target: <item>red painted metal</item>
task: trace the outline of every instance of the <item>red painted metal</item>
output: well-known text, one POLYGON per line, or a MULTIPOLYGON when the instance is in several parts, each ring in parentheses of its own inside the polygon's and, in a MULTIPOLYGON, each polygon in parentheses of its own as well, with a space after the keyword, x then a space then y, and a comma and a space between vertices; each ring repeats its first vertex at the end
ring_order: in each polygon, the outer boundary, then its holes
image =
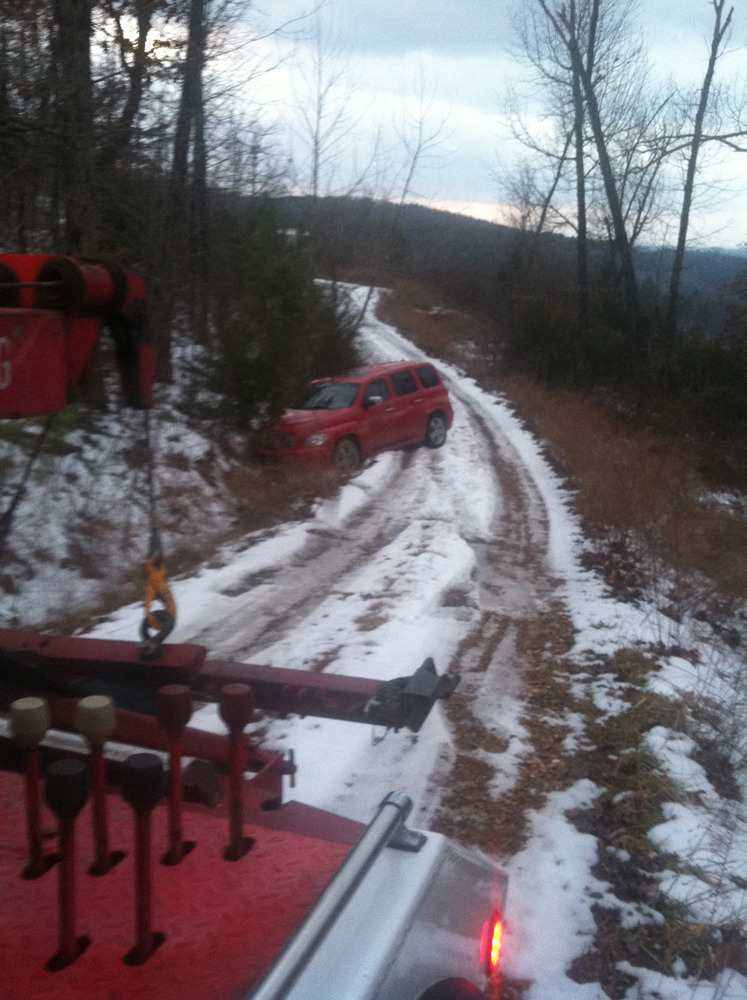
POLYGON ((181 757, 183 752, 181 735, 170 737, 171 743, 169 751, 169 847, 163 858, 164 864, 175 865, 181 861, 189 848, 183 839, 182 818, 182 778, 181 757))
POLYGON ((163 774, 159 757, 148 753, 137 753, 130 757, 125 765, 123 776, 123 787, 124 793, 134 812, 136 944, 125 957, 127 965, 138 965, 147 961, 163 941, 163 934, 152 932, 152 812, 163 794, 163 774))
POLYGON ((388 684, 379 680, 206 659, 206 649, 195 645, 164 644, 162 653, 155 661, 141 661, 139 643, 79 638, 51 638, 13 630, 0 630, 0 663, 4 649, 8 654, 4 683, 0 674, 0 707, 3 701, 3 687, 9 689, 14 675, 13 662, 22 661, 67 682, 83 678, 114 679, 125 682, 135 691, 176 683, 188 685, 195 697, 218 701, 222 687, 234 683, 249 684, 257 708, 282 715, 290 713, 419 730, 435 699, 450 697, 459 677, 438 676, 431 660, 426 661, 412 676, 388 684), (379 697, 386 690, 388 698, 379 697))
POLYGON ((61 256, 48 258, 37 271, 34 299, 37 307, 65 313, 100 313, 106 309, 117 305, 123 296, 119 289, 121 285, 121 269, 110 266, 101 261, 85 260, 61 256))
POLYGON ((183 754, 183 734, 192 714, 191 693, 186 685, 169 685, 159 689, 157 703, 157 713, 159 722, 169 737, 169 848, 163 859, 164 864, 176 865, 182 860, 185 854, 193 845, 184 843, 182 827, 182 777, 181 758, 183 754))
POLYGON ((72 677, 95 675, 99 677, 126 677, 147 680, 153 683, 189 683, 198 673, 207 655, 204 647, 190 644, 166 645, 158 663, 142 664, 138 642, 71 637, 53 637, 30 631, 0 629, 0 649, 21 656, 24 660, 53 670, 57 673, 72 677))
MULTIPOLYGON (((179 704, 167 702, 157 718, 116 709, 112 740, 212 760, 224 774, 225 788, 235 787, 213 811, 183 803, 195 844, 176 867, 152 865, 153 837, 174 845, 171 801, 155 805, 150 825, 143 810, 136 810, 134 835, 123 832, 127 817, 120 799, 109 791, 108 833, 129 849, 123 861, 96 880, 81 869, 97 852, 93 801, 84 806, 90 821, 79 823, 74 835, 83 841, 75 871, 69 861, 60 869, 59 950, 52 961, 43 962, 51 949, 38 928, 55 923, 48 878, 19 882, 34 894, 24 896, 17 878, 19 852, 16 843, 0 842, 0 886, 3 924, 12 931, 0 940, 0 961, 20 998, 40 998, 47 985, 41 978, 55 968, 55 1000, 98 1000, 114 980, 121 1000, 154 994, 166 1000, 193 1000, 244 995, 262 975, 341 863, 362 829, 359 824, 293 802, 282 808, 282 778, 294 769, 280 754, 266 754, 252 747, 243 732, 252 712, 252 691, 223 665, 214 677, 201 647, 165 647, 164 664, 144 665, 136 657, 137 644, 74 639, 52 639, 27 633, 0 633, 0 650, 11 651, 4 665, 11 674, 20 659, 22 670, 0 684, 0 702, 15 698, 25 673, 46 672, 63 685, 94 676, 123 680, 133 674, 139 683, 150 675, 187 678, 194 686, 230 683, 222 701, 230 738, 189 728, 189 689, 177 689, 179 704), (126 957, 122 931, 122 900, 135 897, 136 943, 126 957), (75 937, 75 906, 89 936, 75 937), (231 829, 231 850, 225 851, 226 819, 231 829), (189 969, 189 976, 174 976, 174 968, 189 969), (256 772, 251 781, 243 778, 246 771, 256 772), (151 930, 155 918, 163 933, 151 930)), ((318 680, 318 676, 282 671, 278 690, 259 668, 260 687, 272 704, 311 704, 298 684, 318 680)), ((13 819, 23 815, 14 800, 19 797, 21 777, 0 774, 0 813, 4 830, 15 830, 13 819)), ((79 709, 78 699, 53 694, 48 700, 52 727, 73 729, 79 709)), ((347 711, 380 685, 343 679, 337 709, 347 711)), ((327 688, 326 678, 320 687, 325 712, 334 707, 336 685, 327 688)), ((57 835, 67 840, 66 857, 71 857, 72 830, 61 821, 57 835)))
POLYGON ((24 877, 30 879, 38 878, 46 872, 49 866, 48 859, 45 855, 41 827, 41 804, 40 800, 41 780, 40 753, 38 747, 24 749, 25 797, 27 821, 28 847, 28 863, 24 871, 24 877))
MULTIPOLYGON (((281 754, 269 753, 256 748, 247 742, 242 744, 241 765, 244 771, 257 774, 246 793, 259 809, 263 802, 276 802, 281 795, 283 775, 292 775, 294 768, 281 754)), ((115 709, 116 725, 112 738, 116 742, 128 745, 143 746, 162 752, 168 752, 170 745, 169 738, 155 718, 147 715, 115 709)), ((225 736, 186 726, 182 736, 182 755, 207 760, 225 774, 229 772, 232 761, 230 740, 225 736)), ((48 698, 51 723, 54 728, 74 731, 77 699, 63 697, 48 698)), ((0 707, 5 707, 18 693, 3 693, 3 686, 0 682, 0 707)))
MULTIPOLYGON (((175 868, 155 864, 152 869, 152 922, 165 936, 162 944, 143 965, 126 965, 122 960, 133 942, 131 925, 134 902, 135 853, 132 812, 118 795, 112 795, 109 812, 112 838, 126 848, 126 858, 103 878, 91 878, 86 871, 94 852, 88 803, 77 821, 76 908, 80 929, 92 939, 84 954, 66 968, 51 975, 43 966, 55 948, 57 915, 57 879, 51 874, 29 883, 20 877, 24 863, 23 780, 21 775, 0 773, 0 884, 3 933, 0 937, 0 992, 13 1000, 100 1000, 114 990, 118 1000, 141 1000, 146 996, 164 1000, 220 1000, 247 995, 318 898, 362 830, 361 825, 294 802, 274 813, 253 815, 244 828, 256 845, 239 863, 224 862, 225 816, 186 804, 196 848, 175 868)), ((166 801, 155 808, 152 820, 153 853, 165 848, 168 821, 166 801)), ((51 835, 48 812, 42 817, 46 836, 51 835)))
POLYGON ((41 825, 41 758, 39 744, 46 734, 49 724, 49 714, 44 700, 36 697, 31 697, 12 702, 10 719, 10 736, 21 751, 23 771, 25 778, 25 798, 28 840, 28 863, 24 871, 24 877, 30 879, 41 877, 47 870, 51 862, 50 857, 44 853, 41 825))
POLYGON ((224 684, 239 681, 250 685, 258 708, 282 715, 289 713, 350 721, 366 721, 364 710, 367 703, 380 691, 382 684, 380 680, 281 668, 216 660, 208 660, 194 678, 192 687, 195 692, 213 699, 224 684))
POLYGON ((15 418, 55 413, 80 394, 87 381, 102 326, 109 327, 114 338, 126 405, 142 408, 152 406, 155 352, 144 311, 146 289, 144 280, 110 262, 49 255, 0 255, 0 416, 15 418))
POLYGON ((229 777, 229 843, 223 854, 227 860, 239 861, 252 846, 252 841, 243 836, 243 816, 244 808, 243 785, 243 768, 242 763, 244 747, 243 730, 249 722, 254 710, 254 701, 251 689, 246 684, 234 683, 225 686, 221 691, 219 704, 221 717, 228 728, 231 748, 231 763, 229 777))
POLYGON ((116 726, 116 721, 112 699, 105 696, 93 695, 80 700, 77 707, 75 719, 76 729, 88 742, 90 749, 89 763, 90 767, 93 825, 95 848, 95 859, 90 871, 93 875, 103 875, 119 860, 109 849, 106 800, 106 761, 104 753, 105 743, 112 735, 116 726))
POLYGON ((0 311, 0 416, 18 418, 58 412, 67 404, 66 374, 66 329, 62 318, 54 313, 6 309, 0 311))
POLYGON ((368 701, 378 693, 382 685, 381 680, 325 674, 216 660, 207 660, 205 647, 186 644, 165 644, 158 661, 143 663, 140 658, 139 644, 134 642, 66 637, 53 638, 16 630, 0 630, 0 649, 19 656, 25 661, 69 678, 92 676, 141 680, 153 685, 179 683, 188 685, 195 694, 218 701, 220 690, 228 683, 242 683, 250 685, 257 708, 281 714, 293 713, 354 721, 366 721, 364 709, 368 701))
MULTIPOLYGON (((35 300, 35 286, 40 268, 46 263, 54 259, 54 255, 19 255, 8 254, 0 256, 0 262, 3 266, 3 276, 1 280, 5 282, 12 276, 20 287, 11 300, 13 306, 24 309, 32 309, 36 307, 35 300)), ((8 301, 7 297, 3 297, 3 302, 8 301)))
POLYGON ((106 813, 106 787, 105 760, 102 746, 91 748, 90 762, 91 772, 93 815, 93 823, 95 850, 95 857, 91 872, 97 874, 105 874, 110 868, 108 835, 106 813))
POLYGON ((59 820, 59 863, 58 880, 59 920, 58 951, 49 964, 52 970, 61 969, 72 963, 78 956, 80 951, 76 934, 75 915, 75 818, 64 817, 59 820))
POLYGON ((58 889, 58 950, 45 966, 48 971, 56 972, 66 968, 78 958, 89 944, 88 936, 76 937, 76 879, 75 822, 87 799, 87 787, 84 763, 77 761, 63 760, 55 763, 47 771, 45 789, 45 799, 57 817, 59 842, 58 889))
POLYGON ((157 945, 157 940, 152 930, 152 887, 151 878, 152 856, 151 833, 151 818, 149 813, 136 812, 134 817, 135 827, 136 881, 135 895, 136 899, 136 943, 133 950, 128 955, 129 964, 140 964, 149 958, 157 945))

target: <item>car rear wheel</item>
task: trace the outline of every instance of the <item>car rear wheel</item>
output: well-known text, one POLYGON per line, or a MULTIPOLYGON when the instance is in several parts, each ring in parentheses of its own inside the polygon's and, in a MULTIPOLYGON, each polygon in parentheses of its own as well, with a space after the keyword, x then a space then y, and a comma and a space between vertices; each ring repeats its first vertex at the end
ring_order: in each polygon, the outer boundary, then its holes
POLYGON ((428 448, 438 448, 442 446, 446 439, 448 428, 448 424, 445 414, 440 411, 431 414, 428 419, 426 429, 425 443, 428 448))
POLYGON ((351 437, 346 437, 338 441, 334 448, 333 455, 333 461, 336 468, 342 475, 350 475, 360 468, 362 458, 360 448, 356 441, 351 437))

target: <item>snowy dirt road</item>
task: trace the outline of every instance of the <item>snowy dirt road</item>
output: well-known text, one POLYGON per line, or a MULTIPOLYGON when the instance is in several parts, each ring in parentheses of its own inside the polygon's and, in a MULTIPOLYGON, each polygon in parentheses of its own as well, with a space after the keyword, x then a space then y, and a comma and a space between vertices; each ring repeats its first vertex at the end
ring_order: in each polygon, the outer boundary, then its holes
MULTIPOLYGON (((511 786, 528 737, 521 723, 524 646, 535 620, 544 624, 562 605, 563 574, 556 571, 560 533, 551 530, 560 500, 530 467, 541 460, 535 445, 502 403, 485 394, 460 374, 442 366, 456 417, 443 449, 420 447, 379 455, 330 499, 320 501, 311 519, 258 533, 223 558, 221 567, 172 584, 180 613, 173 641, 200 643, 215 658, 386 679, 410 674, 430 655, 440 672, 460 673, 461 685, 449 704, 450 726, 439 706, 418 735, 386 733, 353 724, 296 718, 261 723, 265 744, 294 750, 299 770, 294 797, 365 821, 383 796, 393 788, 408 793, 415 801, 417 822, 426 827, 447 806, 441 790, 453 788, 449 776, 460 752, 460 732, 472 757, 489 769, 493 793, 511 786)), ((370 312, 361 336, 363 352, 372 360, 385 361, 417 356, 420 352, 370 312)), ((141 611, 125 608, 95 631, 113 637, 132 635, 141 611)), ((485 776, 477 782, 474 764, 457 811, 462 819, 485 798, 485 776)), ((194 721, 207 729, 223 729, 213 706, 206 706, 194 721)), ((500 854, 500 843, 482 837, 482 846, 500 854)))
MULTIPOLYGON (((438 363, 449 388, 456 418, 443 449, 420 448, 382 454, 316 507, 309 517, 248 536, 193 577, 171 581, 179 612, 173 641, 202 643, 213 658, 386 679, 410 674, 430 655, 438 670, 461 674, 461 684, 450 700, 433 711, 419 734, 391 733, 357 724, 310 718, 262 719, 253 727, 256 738, 273 750, 293 750, 298 768, 296 786, 286 796, 366 822, 389 790, 405 792, 414 800, 413 825, 437 829, 504 862, 510 878, 505 971, 523 1000, 601 1000, 605 997, 731 1000, 747 996, 747 978, 728 968, 706 984, 692 965, 667 959, 653 972, 645 962, 625 963, 622 951, 595 952, 599 913, 613 914, 624 928, 658 927, 664 919, 646 897, 632 903, 626 886, 619 897, 599 860, 624 854, 589 831, 594 805, 606 792, 590 778, 595 752, 588 719, 623 717, 642 690, 624 682, 608 662, 622 648, 658 653, 643 699, 674 698, 680 714, 702 693, 722 705, 732 702, 740 665, 712 646, 710 632, 698 621, 675 622, 650 603, 620 603, 605 591, 604 583, 579 565, 583 539, 567 495, 533 439, 503 400, 483 391, 461 372, 438 363)), ((730 915, 719 923, 742 922, 747 898, 740 875, 747 860, 747 829, 741 806, 721 800, 694 756, 695 743, 661 724, 647 736, 666 773, 697 786, 697 801, 664 803, 649 836, 662 850, 661 890, 692 909, 685 923, 703 927, 713 919, 711 900, 730 915), (665 870, 673 853, 688 866, 695 842, 704 881, 665 870)), ((370 313, 360 341, 371 361, 423 357, 417 349, 370 313)), ((143 608, 134 604, 107 618, 92 634, 124 639, 136 635, 143 608)), ((198 711, 191 724, 224 732, 214 705, 198 711)))
MULTIPOLYGON (((521 456, 480 394, 465 387, 464 380, 449 380, 456 418, 445 447, 435 452, 422 447, 380 456, 344 487, 336 499, 320 504, 313 522, 300 529, 272 534, 255 546, 255 562, 227 581, 219 578, 210 587, 210 610, 192 625, 182 617, 177 639, 205 644, 212 656, 279 666, 389 678, 412 672, 426 656, 433 656, 438 668, 463 675, 456 701, 463 727, 481 729, 481 745, 503 750, 512 739, 518 753, 523 730, 518 723, 522 678, 521 656, 516 647, 517 622, 548 610, 558 599, 558 584, 548 563, 549 517, 546 505, 521 456)), ((300 771, 294 796, 362 819, 368 817, 382 795, 393 787, 407 792, 416 800, 418 822, 427 825, 442 800, 439 792, 459 751, 438 710, 419 736, 373 732, 360 726, 314 720, 274 721, 263 734, 269 744, 294 747, 300 771), (329 753, 330 730, 335 730, 342 749, 329 753)), ((373 322, 364 333, 365 350, 373 360, 393 360, 412 356, 414 348, 387 326, 373 322)), ((510 784, 516 754, 493 754, 496 784, 510 784)), ((199 724, 220 726, 210 706, 202 713, 199 724)))

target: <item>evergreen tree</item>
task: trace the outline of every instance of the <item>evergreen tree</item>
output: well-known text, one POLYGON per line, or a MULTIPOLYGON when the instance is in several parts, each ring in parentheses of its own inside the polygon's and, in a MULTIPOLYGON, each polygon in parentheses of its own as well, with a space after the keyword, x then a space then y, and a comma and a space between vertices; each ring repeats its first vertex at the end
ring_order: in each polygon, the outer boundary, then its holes
POLYGON ((315 282, 315 265, 307 237, 281 229, 272 204, 263 200, 244 222, 243 232, 232 241, 221 240, 224 246, 231 246, 230 258, 224 255, 222 270, 223 297, 215 306, 216 325, 209 385, 225 400, 222 413, 240 428, 247 428, 257 416, 277 414, 293 402, 306 382, 315 377, 334 374, 352 366, 357 360, 354 343, 353 318, 338 287, 315 282))

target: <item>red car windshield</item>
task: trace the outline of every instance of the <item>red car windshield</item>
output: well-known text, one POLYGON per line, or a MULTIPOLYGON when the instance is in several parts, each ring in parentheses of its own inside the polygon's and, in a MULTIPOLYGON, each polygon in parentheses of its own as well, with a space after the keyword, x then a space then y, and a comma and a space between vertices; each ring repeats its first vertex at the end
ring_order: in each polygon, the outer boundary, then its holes
POLYGON ((306 387, 303 397, 298 409, 309 410, 343 409, 352 406, 355 401, 360 385, 356 383, 330 383, 315 383, 306 387))

